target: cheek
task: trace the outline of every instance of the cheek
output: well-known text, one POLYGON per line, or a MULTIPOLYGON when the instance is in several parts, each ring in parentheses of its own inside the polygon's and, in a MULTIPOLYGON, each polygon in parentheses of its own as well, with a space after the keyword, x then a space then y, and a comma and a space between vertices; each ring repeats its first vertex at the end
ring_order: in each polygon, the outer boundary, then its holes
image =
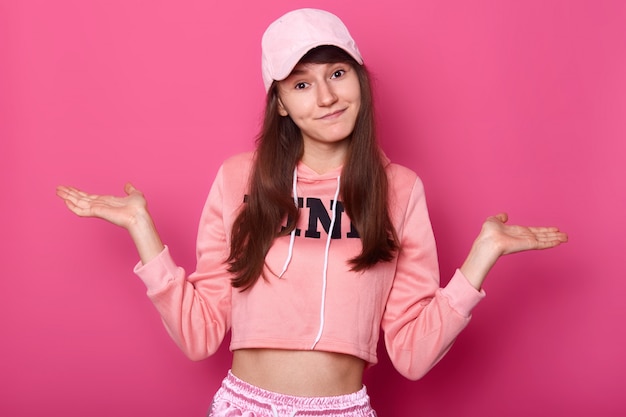
POLYGON ((361 91, 359 82, 357 78, 355 78, 350 85, 348 85, 345 92, 346 96, 350 98, 350 101, 358 103, 359 103, 360 106, 361 100, 361 91))
POLYGON ((360 84, 358 81, 358 79, 356 80, 355 81, 354 89, 355 93, 355 100, 358 100, 359 104, 361 101, 361 89, 360 84))
POLYGON ((300 99, 284 103, 284 107, 289 116, 295 121, 295 120, 304 118, 310 115, 312 111, 312 106, 309 105, 306 100, 300 99))
POLYGON ((353 91, 352 95, 350 97, 350 101, 354 104, 353 106, 357 114, 358 114, 359 111, 361 106, 362 101, 361 98, 360 89, 355 90, 357 91, 353 91))

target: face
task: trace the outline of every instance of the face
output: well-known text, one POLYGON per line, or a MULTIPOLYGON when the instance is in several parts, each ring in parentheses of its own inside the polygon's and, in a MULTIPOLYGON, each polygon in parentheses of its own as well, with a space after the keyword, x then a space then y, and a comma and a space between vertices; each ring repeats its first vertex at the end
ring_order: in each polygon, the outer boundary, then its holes
POLYGON ((328 64, 298 64, 288 78, 278 83, 279 114, 284 117, 289 116, 302 132, 305 153, 310 150, 317 149, 331 150, 336 149, 347 149, 347 139, 352 133, 360 107, 361 99, 359 79, 357 73, 351 65, 346 63, 330 63, 328 64))

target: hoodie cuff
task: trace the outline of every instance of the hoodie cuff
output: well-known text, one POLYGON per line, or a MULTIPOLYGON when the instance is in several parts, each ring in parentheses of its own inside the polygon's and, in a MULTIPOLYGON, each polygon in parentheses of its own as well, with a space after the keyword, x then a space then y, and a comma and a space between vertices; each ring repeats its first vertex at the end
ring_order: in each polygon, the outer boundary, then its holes
POLYGON ((459 269, 457 269, 447 286, 441 290, 442 294, 448 298, 450 306, 460 314, 465 317, 469 317, 473 308, 487 295, 483 289, 479 291, 473 287, 459 269))
POLYGON ((176 279, 177 276, 180 275, 180 268, 174 262, 169 252, 169 248, 166 245, 161 253, 144 265, 140 260, 134 268, 133 271, 145 284, 149 293, 157 292, 165 287, 170 282, 176 279))

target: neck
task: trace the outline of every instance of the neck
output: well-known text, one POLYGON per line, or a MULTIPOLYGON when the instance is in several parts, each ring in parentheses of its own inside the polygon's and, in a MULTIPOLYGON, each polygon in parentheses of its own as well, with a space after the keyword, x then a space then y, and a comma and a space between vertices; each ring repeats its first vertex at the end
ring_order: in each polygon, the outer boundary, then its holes
POLYGON ((348 145, 348 141, 345 140, 340 143, 330 144, 327 146, 320 145, 316 146, 308 146, 305 142, 304 153, 302 158, 302 162, 320 175, 333 170, 343 165, 346 157, 348 145))

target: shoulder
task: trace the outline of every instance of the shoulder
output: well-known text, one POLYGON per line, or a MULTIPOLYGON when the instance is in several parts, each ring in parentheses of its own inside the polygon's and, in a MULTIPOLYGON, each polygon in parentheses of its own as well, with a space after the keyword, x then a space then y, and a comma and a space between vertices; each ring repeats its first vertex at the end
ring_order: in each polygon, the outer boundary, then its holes
POLYGON ((252 168, 255 153, 251 151, 234 155, 226 159, 222 164, 219 171, 219 176, 221 176, 224 181, 233 181, 247 183, 252 168))
POLYGON ((222 164, 222 170, 233 171, 243 171, 241 170, 249 171, 252 165, 254 160, 255 152, 250 151, 233 155, 226 159, 222 164))
POLYGON ((416 186, 421 189, 423 189, 423 184, 419 176, 411 169, 399 164, 388 162, 385 167, 385 170, 388 178, 390 189, 395 190, 400 190, 404 189, 410 191, 416 186))
POLYGON ((214 187, 220 190, 222 195, 231 195, 236 201, 240 201, 240 195, 242 195, 247 191, 251 171, 254 159, 254 152, 246 152, 231 156, 222 162, 214 181, 214 187))
POLYGON ((420 177, 411 169, 398 164, 389 162, 385 167, 387 174, 389 189, 389 207, 397 225, 404 221, 405 217, 416 213, 418 207, 426 208, 426 198, 424 185, 420 177))

